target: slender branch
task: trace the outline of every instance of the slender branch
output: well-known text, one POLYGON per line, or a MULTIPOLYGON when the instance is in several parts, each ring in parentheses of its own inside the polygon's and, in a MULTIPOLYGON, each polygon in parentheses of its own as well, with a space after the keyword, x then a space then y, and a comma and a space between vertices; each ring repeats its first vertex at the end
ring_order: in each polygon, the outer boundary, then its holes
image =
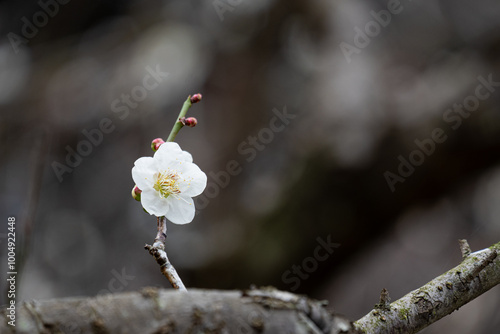
MULTIPOLYGON (((355 322, 355 327, 363 333, 377 334, 402 333, 415 333, 454 311, 500 283, 500 242, 491 247, 470 254, 463 259, 462 263, 423 286, 409 293, 400 299, 390 304, 388 308, 377 308, 355 322)), ((461 241, 461 249, 463 254, 467 253, 465 246, 466 242, 461 241)))
POLYGON ((191 96, 188 96, 188 97, 184 103, 182 108, 172 129, 166 142, 170 142, 174 141, 176 136, 180 130, 184 125, 180 120, 181 118, 185 116, 192 104, 191 100, 191 96))
POLYGON ((166 226, 166 217, 157 217, 157 224, 158 230, 152 246, 147 244, 143 247, 148 250, 151 255, 155 258, 160 267, 162 273, 169 281, 174 289, 177 289, 181 291, 187 291, 187 290, 177 272, 169 260, 167 254, 165 250, 166 234, 167 229, 166 226))

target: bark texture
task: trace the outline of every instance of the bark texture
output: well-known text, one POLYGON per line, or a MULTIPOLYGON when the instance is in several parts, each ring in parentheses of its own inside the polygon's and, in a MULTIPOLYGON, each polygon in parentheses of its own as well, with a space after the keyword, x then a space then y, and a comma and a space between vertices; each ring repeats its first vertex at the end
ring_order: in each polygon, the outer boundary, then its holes
POLYGON ((0 333, 101 333, 149 333, 153 334, 172 333, 297 333, 354 333, 351 322, 339 316, 335 316, 326 310, 324 302, 316 301, 289 293, 271 289, 240 291, 221 291, 191 290, 187 292, 147 288, 139 292, 135 292, 98 296, 94 298, 67 298, 54 300, 25 302, 18 308, 16 328, 7 325, 5 309, 3 310, 0 333))
POLYGON ((408 334, 417 332, 456 310, 467 303, 500 283, 500 242, 491 247, 477 252, 471 253, 465 257, 461 264, 452 269, 421 287, 409 293, 391 304, 386 305, 378 304, 375 309, 362 318, 355 322, 355 327, 363 333, 376 334, 403 333, 408 334))
POLYGON ((73 334, 90 333, 149 333, 153 334, 174 333, 288 333, 292 334, 309 333, 349 333, 356 334, 415 333, 454 311, 500 283, 500 242, 492 247, 466 255, 461 264, 389 305, 388 290, 382 290, 380 303, 368 314, 353 324, 341 316, 333 314, 326 309, 326 303, 271 288, 255 289, 239 291, 193 290, 185 292, 152 288, 146 288, 138 292, 105 295, 92 298, 67 298, 54 300, 25 302, 16 309, 16 327, 9 326, 8 309, 2 309, 0 316, 0 333, 69 333, 73 334))

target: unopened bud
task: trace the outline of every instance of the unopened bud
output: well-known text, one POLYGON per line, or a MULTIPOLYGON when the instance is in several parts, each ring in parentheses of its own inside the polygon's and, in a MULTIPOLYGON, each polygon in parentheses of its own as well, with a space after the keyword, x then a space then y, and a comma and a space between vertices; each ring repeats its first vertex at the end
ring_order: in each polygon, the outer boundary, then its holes
POLYGON ((156 152, 159 148, 164 142, 165 141, 161 138, 157 138, 152 141, 151 146, 152 150, 156 152))
POLYGON ((198 93, 190 97, 190 100, 192 104, 200 102, 202 99, 202 94, 198 93))
POLYGON ((188 117, 188 118, 183 117, 179 119, 179 120, 182 124, 186 126, 193 127, 197 125, 197 121, 196 118, 192 117, 188 117))
POLYGON ((136 186, 134 186, 131 193, 133 198, 137 201, 139 201, 141 200, 141 196, 142 190, 141 190, 136 186))

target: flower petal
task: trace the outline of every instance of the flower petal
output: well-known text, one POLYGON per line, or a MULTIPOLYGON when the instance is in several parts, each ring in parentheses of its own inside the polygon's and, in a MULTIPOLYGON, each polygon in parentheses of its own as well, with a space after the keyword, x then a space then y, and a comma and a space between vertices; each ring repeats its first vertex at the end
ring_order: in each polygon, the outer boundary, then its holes
POLYGON ((165 215, 169 209, 168 196, 167 198, 163 198, 159 196, 158 192, 153 189, 142 190, 144 191, 141 194, 141 203, 144 209, 150 214, 155 216, 160 217, 165 215))
POLYGON ((154 182, 153 175, 158 172, 157 165, 153 158, 149 157, 143 157, 136 160, 132 169, 132 177, 137 186, 143 191, 148 188, 152 187, 154 182))
POLYGON ((193 220, 195 213, 195 209, 194 202, 191 197, 179 196, 170 196, 167 198, 169 201, 169 208, 165 215, 165 217, 175 224, 185 224, 189 223, 193 220))
POLYGON ((180 191, 182 195, 192 197, 200 195, 204 190, 206 186, 207 182, 207 177, 205 173, 196 165, 192 163, 183 163, 180 167, 178 171, 181 178, 178 185, 180 191))
POLYGON ((153 158, 156 160, 162 165, 167 161, 175 160, 179 160, 184 161, 183 152, 178 144, 174 142, 164 142, 160 147, 155 153, 153 158))
POLYGON ((186 151, 182 151, 182 157, 183 161, 184 161, 192 163, 193 161, 192 155, 188 152, 186 151))

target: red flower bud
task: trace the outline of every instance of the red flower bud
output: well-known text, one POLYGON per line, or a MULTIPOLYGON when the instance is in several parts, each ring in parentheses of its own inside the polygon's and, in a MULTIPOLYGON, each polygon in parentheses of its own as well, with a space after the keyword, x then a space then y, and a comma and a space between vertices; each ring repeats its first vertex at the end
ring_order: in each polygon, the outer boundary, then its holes
POLYGON ((156 152, 159 148, 164 142, 165 141, 161 138, 157 138, 152 141, 151 146, 152 150, 156 152))
POLYGON ((141 196, 142 190, 141 190, 136 186, 134 186, 131 193, 133 198, 138 201, 142 200, 141 199, 141 196))
POLYGON ((183 117, 179 119, 179 120, 182 124, 186 126, 193 127, 197 125, 197 121, 196 118, 192 117, 188 117, 188 118, 183 117))
POLYGON ((190 100, 192 104, 200 102, 202 99, 202 94, 198 93, 190 97, 190 100))

